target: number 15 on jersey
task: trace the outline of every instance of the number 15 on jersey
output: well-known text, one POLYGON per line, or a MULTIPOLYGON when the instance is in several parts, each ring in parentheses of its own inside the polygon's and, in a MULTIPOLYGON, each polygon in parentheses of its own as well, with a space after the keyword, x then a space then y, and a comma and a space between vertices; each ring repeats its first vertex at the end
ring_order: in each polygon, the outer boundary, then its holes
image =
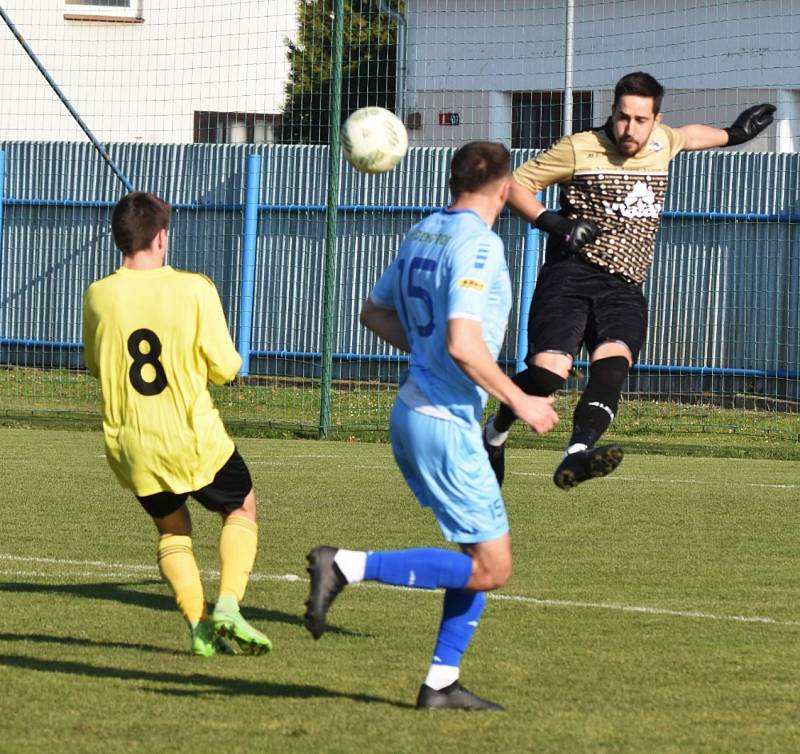
POLYGON ((437 260, 423 257, 413 257, 408 266, 408 271, 406 276, 406 260, 402 259, 398 261, 400 279, 402 314, 406 331, 413 329, 422 337, 429 337, 435 330, 434 309, 431 295, 424 285, 425 279, 429 277, 426 273, 434 273, 437 268, 437 260), (409 307, 414 313, 421 308, 421 321, 409 315, 409 307), (406 299, 415 299, 408 303, 406 299))

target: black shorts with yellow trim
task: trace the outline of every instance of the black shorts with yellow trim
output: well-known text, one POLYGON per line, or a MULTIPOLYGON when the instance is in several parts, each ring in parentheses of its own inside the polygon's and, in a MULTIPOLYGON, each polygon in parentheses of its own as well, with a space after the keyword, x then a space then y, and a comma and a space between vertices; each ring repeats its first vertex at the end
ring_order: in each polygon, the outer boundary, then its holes
POLYGON ((645 339, 648 319, 647 304, 641 285, 628 282, 593 265, 574 254, 564 256, 551 253, 540 270, 529 315, 529 347, 527 361, 540 352, 554 352, 576 357, 584 343, 590 354, 603 343, 618 342, 627 346, 635 363, 645 339))
POLYGON ((211 483, 198 490, 185 493, 176 493, 164 491, 146 496, 136 496, 149 515, 155 518, 162 518, 175 512, 183 505, 190 495, 208 510, 226 515, 240 508, 253 486, 250 471, 236 448, 229 459, 217 472, 211 483))

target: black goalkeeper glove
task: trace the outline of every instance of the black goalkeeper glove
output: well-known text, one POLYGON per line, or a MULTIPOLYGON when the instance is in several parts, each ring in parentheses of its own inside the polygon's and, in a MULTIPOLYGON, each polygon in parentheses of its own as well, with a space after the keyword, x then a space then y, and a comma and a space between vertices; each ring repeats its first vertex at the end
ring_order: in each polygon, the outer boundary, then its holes
POLYGON ((773 123, 776 107, 771 104, 761 104, 749 108, 741 113, 730 127, 724 129, 728 135, 728 142, 726 146, 733 146, 744 143, 752 139, 773 123))
POLYGON ((593 222, 582 219, 571 220, 551 211, 545 211, 536 219, 534 226, 562 240, 570 251, 575 252, 587 244, 594 242, 600 234, 600 230, 593 222))

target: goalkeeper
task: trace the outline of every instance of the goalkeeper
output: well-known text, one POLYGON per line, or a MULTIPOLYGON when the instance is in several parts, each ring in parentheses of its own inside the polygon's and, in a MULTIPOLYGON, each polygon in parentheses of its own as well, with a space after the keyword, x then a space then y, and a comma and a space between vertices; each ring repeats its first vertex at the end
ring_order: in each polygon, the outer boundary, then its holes
POLYGON ((208 389, 208 379, 220 385, 234 378, 242 362, 232 343, 217 291, 208 277, 165 267, 170 207, 151 193, 133 192, 122 198, 112 213, 112 237, 123 255, 122 265, 114 273, 93 283, 85 292, 83 331, 86 367, 101 383, 106 459, 123 487, 130 489, 153 520, 159 533, 158 566, 190 628, 192 652, 204 656, 213 655, 218 648, 257 655, 272 649, 269 639, 245 621, 239 610, 257 551, 256 501, 249 470, 225 430, 208 389), (220 575, 219 598, 209 619, 202 584, 192 548, 192 525, 186 502, 189 495, 223 518, 219 541, 220 575))
MULTIPOLYGON (((582 344, 590 355, 589 381, 574 410, 572 433, 564 457, 554 473, 554 483, 565 491, 590 478, 609 475, 622 461, 623 449, 618 445, 595 446, 617 413, 622 386, 642 346, 647 328, 647 305, 642 290, 652 259, 667 187, 669 163, 679 152, 738 145, 753 139, 772 123, 775 106, 766 103, 743 111, 729 129, 690 124, 673 130, 662 123, 660 111, 664 88, 648 73, 637 72, 626 75, 616 83, 611 116, 603 127, 566 137, 515 171, 507 203, 525 219, 549 234, 545 261, 538 278, 529 315, 527 369, 514 376, 513 381, 530 396, 550 396, 563 386, 582 344), (536 193, 557 182, 562 188, 559 213, 548 211, 536 198, 536 193)), ((502 404, 484 428, 484 444, 500 484, 504 474, 504 445, 515 416, 510 406, 502 404)))

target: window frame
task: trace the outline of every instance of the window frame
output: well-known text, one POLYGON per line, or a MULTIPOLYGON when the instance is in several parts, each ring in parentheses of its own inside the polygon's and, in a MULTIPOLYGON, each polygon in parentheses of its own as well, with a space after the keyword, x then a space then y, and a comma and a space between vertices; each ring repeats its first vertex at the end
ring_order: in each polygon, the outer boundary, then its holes
POLYGON ((194 113, 193 136, 193 143, 214 144, 272 144, 277 143, 278 130, 281 123, 281 114, 229 111, 196 111, 194 113), (229 129, 233 123, 246 126, 247 136, 245 142, 232 142, 228 140, 229 129), (272 140, 262 141, 254 141, 255 135, 255 129, 256 125, 262 125, 271 131, 272 140), (212 133, 216 138, 211 140, 212 133))
MULTIPOLYGON (((548 148, 563 136, 564 90, 525 90, 512 92, 512 148, 521 148, 541 150, 548 148), (520 115, 525 108, 537 108, 541 110, 547 108, 558 112, 558 117, 546 122, 553 124, 557 124, 557 128, 550 128, 551 134, 549 138, 540 136, 538 145, 531 147, 530 136, 523 138, 523 124, 527 122, 520 115)), ((573 133, 593 126, 595 103, 594 90, 573 90, 573 133)))
POLYGON ((90 5, 83 3, 73 4, 63 0, 63 9, 64 17, 68 19, 108 20, 117 21, 142 21, 142 0, 128 0, 128 7, 90 5))

